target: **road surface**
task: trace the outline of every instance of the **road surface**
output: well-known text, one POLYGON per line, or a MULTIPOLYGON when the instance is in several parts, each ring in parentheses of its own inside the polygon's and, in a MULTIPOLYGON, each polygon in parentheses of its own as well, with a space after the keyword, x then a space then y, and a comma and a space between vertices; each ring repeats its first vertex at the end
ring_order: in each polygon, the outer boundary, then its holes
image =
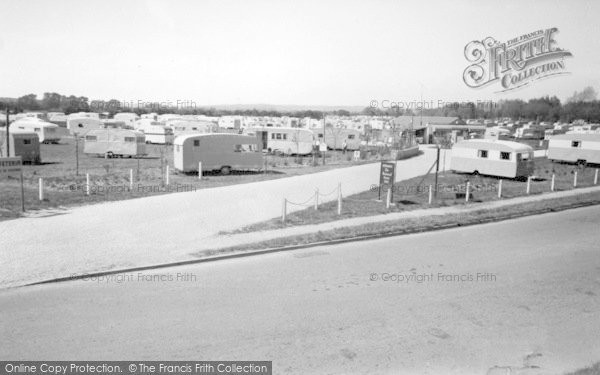
POLYGON ((0 291, 0 357, 7 359, 134 360, 273 360, 275 374, 484 374, 495 365, 506 375, 508 366, 516 370, 531 366, 526 374, 560 374, 600 360, 600 207, 597 206, 465 228, 315 248, 116 276, 109 280, 85 280, 0 291), (395 280, 414 274, 408 282, 395 280))
MULTIPOLYGON (((296 202, 306 201, 314 194, 316 187, 325 194, 334 190, 341 182, 343 194, 348 195, 368 190, 371 185, 378 182, 379 163, 363 165, 280 179, 172 194, 72 208, 63 214, 49 217, 34 217, 0 222, 0 237, 2 241, 0 255, 0 288, 66 276, 76 273, 89 272, 174 262, 191 259, 190 253, 202 250, 203 240, 213 237, 221 231, 227 231, 269 219, 281 215, 282 201, 284 197, 296 202)), ((425 148, 422 155, 398 162, 397 181, 425 174, 435 159, 435 149, 425 148)), ((322 201, 337 199, 333 193, 322 201)), ((290 206, 291 210, 305 208, 298 206, 290 206)))

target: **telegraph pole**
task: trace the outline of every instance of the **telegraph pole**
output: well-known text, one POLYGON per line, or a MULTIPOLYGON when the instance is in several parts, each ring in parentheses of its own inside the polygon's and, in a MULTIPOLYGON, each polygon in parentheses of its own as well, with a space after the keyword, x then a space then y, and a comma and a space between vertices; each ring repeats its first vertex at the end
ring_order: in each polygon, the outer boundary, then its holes
POLYGON ((440 146, 438 143, 437 148, 437 156, 436 163, 435 182, 435 187, 434 194, 437 199, 438 185, 438 176, 439 168, 440 150, 440 146))
MULTIPOLYGON (((324 111, 323 113, 323 138, 322 140, 325 146, 324 149, 326 150, 327 148, 326 143, 325 139, 326 141, 326 115, 324 111)), ((322 154, 322 164, 325 165, 325 155, 326 151, 323 151, 322 154)), ((319 147, 320 149, 320 144, 319 147)))

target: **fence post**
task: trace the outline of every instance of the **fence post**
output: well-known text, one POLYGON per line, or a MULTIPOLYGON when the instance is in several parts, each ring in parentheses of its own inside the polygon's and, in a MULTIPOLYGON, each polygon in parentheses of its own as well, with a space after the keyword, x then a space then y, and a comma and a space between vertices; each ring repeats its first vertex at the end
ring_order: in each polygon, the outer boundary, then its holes
POLYGON ((129 178, 129 184, 130 192, 133 188, 133 169, 130 169, 129 178))
POLYGON ((498 188, 498 198, 501 198, 502 196, 502 181, 504 180, 500 179, 499 181, 498 188))
POLYGON ((86 173, 86 187, 85 192, 88 197, 90 193, 90 184, 89 173, 86 173))
POLYGON ((433 196, 433 192, 432 185, 429 185, 429 191, 428 204, 431 205, 432 203, 433 196))
POLYGON ((40 177, 39 180, 39 200, 42 201, 44 200, 43 180, 43 178, 40 177))
POLYGON ((388 209, 390 208, 391 200, 391 188, 388 188, 387 192, 386 203, 386 208, 388 209))
POLYGON ((318 210, 318 202, 319 194, 319 190, 318 187, 315 191, 315 196, 314 209, 317 210, 318 210))
POLYGON ((551 191, 554 191, 555 189, 555 175, 553 172, 551 180, 551 191))
POLYGON ((286 210, 287 202, 286 198, 283 199, 282 210, 282 222, 285 223, 286 219, 286 210))
POLYGON ((577 170, 575 170, 574 173, 573 187, 576 188, 577 186, 577 170))
POLYGON ((342 196, 341 187, 341 183, 339 183, 338 186, 338 216, 341 215, 342 207, 342 196))
POLYGON ((169 186, 169 166, 167 163, 166 168, 166 176, 165 181, 166 179, 166 185, 169 186))
POLYGON ((598 179, 598 169, 596 169, 595 172, 594 181, 594 185, 597 185, 598 179))
POLYGON ((530 194, 531 180, 531 176, 528 176, 527 179, 527 183, 526 194, 530 194))
POLYGON ((465 202, 469 202, 470 188, 470 181, 467 181, 466 188, 465 202))
POLYGON ((198 171, 198 178, 201 179, 202 179, 202 162, 199 162, 198 171))

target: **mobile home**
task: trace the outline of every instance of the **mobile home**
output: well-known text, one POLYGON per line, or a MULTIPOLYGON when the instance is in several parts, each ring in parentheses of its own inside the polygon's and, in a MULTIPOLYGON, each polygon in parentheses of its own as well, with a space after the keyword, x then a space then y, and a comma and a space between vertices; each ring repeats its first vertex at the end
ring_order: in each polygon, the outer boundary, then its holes
POLYGON ((67 121, 67 127, 72 135, 84 136, 91 130, 104 128, 104 125, 102 121, 98 119, 87 117, 82 117, 78 118, 69 118, 67 121))
POLYGON ((585 164, 585 163, 600 164, 600 134, 570 133, 550 137, 547 154, 548 159, 554 161, 574 162, 585 164))
POLYGON ((116 113, 112 118, 116 121, 121 121, 126 123, 126 125, 133 127, 134 123, 140 118, 136 113, 123 112, 121 113, 116 113))
POLYGON ((183 135, 176 138, 174 142, 174 165, 177 170, 184 172, 197 172, 201 161, 203 171, 216 170, 220 170, 223 174, 227 174, 234 170, 260 170, 263 166, 263 156, 261 151, 259 150, 260 142, 256 137, 244 135, 223 133, 212 133, 210 134, 195 134, 183 135))
MULTIPOLYGON (((329 127, 325 129, 325 142, 328 148, 335 150, 343 149, 343 145, 345 141, 348 150, 358 150, 361 142, 360 138, 361 132, 355 129, 337 128, 329 127)), ((323 143, 323 129, 312 129, 312 131, 316 140, 323 143)))
POLYGON ((290 155, 302 155, 311 154, 314 140, 312 131, 306 129, 296 128, 268 127, 248 129, 247 134, 256 136, 262 146, 263 151, 272 152, 279 152, 290 155))
POLYGON ((451 161, 450 169, 456 172, 479 174, 509 178, 524 177, 531 176, 534 170, 533 148, 527 145, 516 142, 500 140, 479 139, 460 141, 453 145, 451 152, 451 161))
POLYGON ((59 132, 58 125, 40 120, 37 118, 23 118, 16 121, 11 125, 11 129, 15 128, 21 130, 33 132, 37 133, 39 138, 39 142, 44 143, 53 143, 55 144, 59 142, 61 137, 59 132))
POLYGON ((213 123, 208 121, 183 121, 179 120, 169 122, 169 126, 173 129, 174 136, 176 137, 180 135, 188 134, 209 133, 216 132, 218 126, 213 123))
POLYGON ((4 157, 14 157, 21 156, 23 163, 28 163, 37 164, 41 163, 41 158, 39 138, 35 132, 17 129, 9 129, 9 141, 10 155, 7 155, 6 134, 6 129, 0 129, 0 154, 4 157))
POLYGON ((145 135, 146 143, 161 144, 172 144, 174 139, 173 132, 172 128, 164 124, 166 123, 153 121, 148 122, 148 120, 144 119, 136 122, 136 130, 143 132, 145 135))
POLYGON ((107 157, 121 157, 125 156, 132 157, 138 157, 146 154, 145 146, 145 138, 143 133, 127 129, 109 128, 97 129, 91 130, 85 135, 84 150, 85 154, 105 155, 107 157))

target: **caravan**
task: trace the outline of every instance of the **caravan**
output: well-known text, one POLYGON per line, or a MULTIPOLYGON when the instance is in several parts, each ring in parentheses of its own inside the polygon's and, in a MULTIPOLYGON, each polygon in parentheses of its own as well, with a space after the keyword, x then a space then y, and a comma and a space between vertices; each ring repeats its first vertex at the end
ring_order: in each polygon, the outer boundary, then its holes
POLYGON ((256 136, 262 145, 263 151, 279 153, 283 153, 289 155, 306 155, 312 153, 313 141, 313 134, 310 130, 299 128, 263 127, 261 127, 248 130, 246 134, 256 136))
POLYGON ((144 133, 145 135, 146 143, 161 144, 172 144, 174 137, 172 128, 167 126, 162 122, 150 121, 147 119, 143 119, 145 120, 140 120, 135 123, 135 129, 144 133))
POLYGON ((179 120, 175 121, 168 121, 169 126, 173 129, 174 136, 176 137, 180 135, 188 134, 211 133, 216 132, 217 128, 217 125, 211 122, 207 121, 188 121, 179 120))
POLYGON ((569 133, 550 137, 547 154, 548 159, 552 161, 560 161, 584 164, 589 163, 596 164, 600 164, 600 134, 588 133, 569 133))
MULTIPOLYGON (((328 149, 336 150, 343 149, 343 145, 345 142, 348 150, 359 150, 361 142, 360 138, 361 132, 355 129, 327 127, 325 130, 325 142, 328 149)), ((323 141, 323 129, 312 129, 315 139, 322 143, 323 141)))
POLYGON ((451 153, 451 164, 450 169, 456 172, 479 174, 509 178, 524 177, 532 175, 534 170, 533 151, 532 147, 519 143, 510 141, 483 139, 475 139, 457 142, 452 148, 451 153))
POLYGON ((174 165, 176 169, 182 172, 196 172, 199 168, 199 163, 202 163, 202 171, 208 171, 219 170, 223 174, 228 174, 233 170, 260 170, 263 166, 263 156, 259 149, 259 140, 252 136, 233 134, 214 133, 210 134, 183 135, 176 138, 174 142, 174 165))
POLYGON ((76 117, 74 118, 69 118, 67 121, 67 127, 72 135, 76 135, 80 137, 84 136, 91 130, 104 128, 103 122, 98 119, 87 117, 76 117))
POLYGON ((117 113, 113 116, 113 120, 117 121, 121 121, 125 123, 126 125, 132 127, 132 129, 134 124, 139 118, 139 117, 136 113, 122 112, 121 113, 117 113))
POLYGON ((103 155, 109 158, 117 156, 120 157, 126 156, 131 157, 138 157, 146 154, 145 149, 145 139, 144 134, 131 130, 115 128, 108 128, 104 129, 99 129, 91 130, 85 135, 84 154, 90 154, 103 155))
POLYGON ((7 155, 6 130, 0 128, 0 154, 4 157, 16 157, 21 156, 23 163, 39 164, 41 161, 40 144, 38 135, 34 132, 19 129, 15 130, 9 129, 9 141, 10 155, 7 155))
POLYGON ((37 134, 39 138, 39 142, 44 143, 52 143, 56 144, 59 143, 61 137, 59 133, 58 125, 40 120, 38 118, 34 118, 26 117, 28 118, 23 118, 14 122, 13 123, 10 128, 13 129, 15 128, 21 130, 33 132, 37 134))

